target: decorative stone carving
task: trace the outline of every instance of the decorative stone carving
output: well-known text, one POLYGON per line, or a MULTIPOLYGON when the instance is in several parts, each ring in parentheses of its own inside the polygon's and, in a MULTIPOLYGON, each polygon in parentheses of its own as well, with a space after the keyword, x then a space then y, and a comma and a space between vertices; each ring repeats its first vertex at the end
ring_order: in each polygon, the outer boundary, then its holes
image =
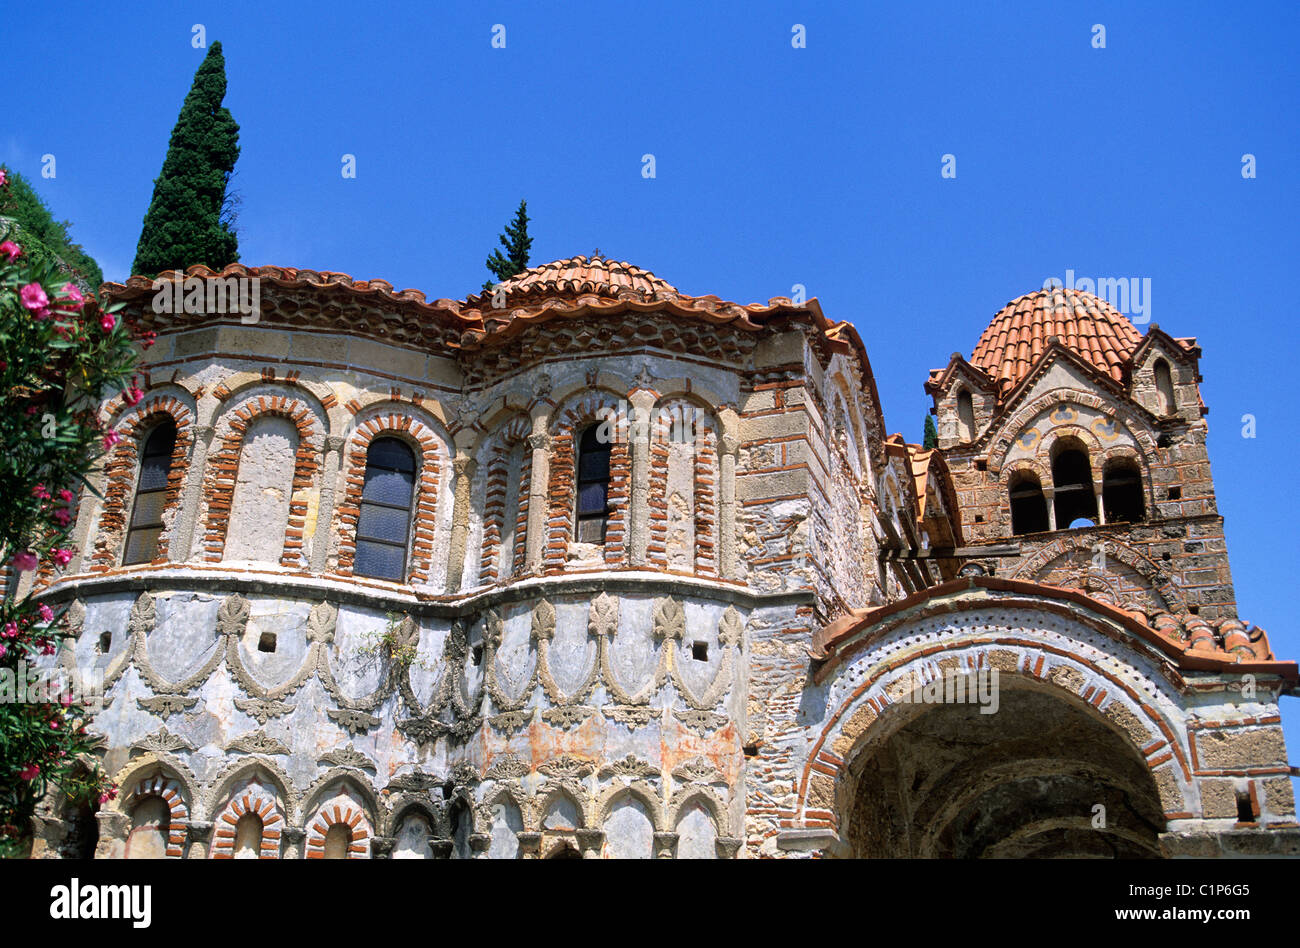
POLYGON ((185 750, 192 751, 196 749, 192 743, 181 736, 170 733, 164 725, 155 733, 132 745, 132 751, 159 752, 173 752, 179 750, 185 750))
POLYGON ((658 601, 654 610, 653 627, 656 639, 663 640, 679 640, 685 635, 685 617, 683 608, 680 602, 671 596, 658 601))
POLYGON ((644 726, 660 714, 659 710, 646 706, 606 705, 601 708, 603 716, 610 720, 630 726, 644 726))
POLYGON ((198 697, 185 697, 178 695, 169 694, 137 699, 137 704, 139 708, 157 716, 165 717, 188 710, 198 702, 198 697))
POLYGON ((527 710, 511 711, 493 716, 489 719, 489 723, 497 729, 505 731, 513 731, 521 729, 529 723, 533 716, 533 710, 527 710))
POLYGON ((440 785, 443 781, 433 775, 417 771, 395 777, 388 783, 388 789, 397 792, 408 792, 419 793, 440 785))
MULTIPOLYGON (((554 635, 556 619, 554 610, 547 601, 541 600, 534 614, 534 637, 537 641, 538 658, 537 662, 538 674, 546 694, 552 703, 559 706, 575 705, 587 699, 597 682, 601 665, 600 656, 604 641, 597 636, 590 664, 582 681, 572 694, 565 695, 554 678, 550 666, 550 643, 554 635), (544 617, 546 623, 544 636, 538 630, 538 617, 544 605, 547 611, 544 617)), ((589 617, 588 631, 591 636, 591 621, 589 617)), ((542 712, 545 719, 547 712, 542 712)))
POLYGON ((702 733, 716 730, 728 723, 729 718, 725 715, 694 709, 688 710, 674 710, 674 716, 685 725, 693 730, 702 733))
POLYGON ((234 702, 236 708, 256 720, 259 726, 264 726, 269 719, 286 714, 293 710, 293 706, 283 702, 256 698, 248 699, 236 698, 234 702))
POLYGON ((333 643, 337 622, 337 608, 328 602, 324 601, 312 607, 307 620, 307 635, 308 643, 326 645, 333 643))
POLYGON ((496 781, 517 780, 527 776, 530 771, 528 764, 514 752, 506 752, 495 757, 485 775, 484 780, 496 781))
POLYGON ((363 711, 341 708, 327 710, 328 717, 350 733, 354 737, 360 733, 375 727, 379 724, 379 718, 363 711))
POLYGON ((595 709, 589 706, 575 705, 567 705, 559 707, 543 710, 541 715, 543 720, 552 725, 566 730, 582 723, 594 714, 595 709))
POLYGON ((268 735, 259 730, 240 737, 228 743, 225 749, 249 753, 275 755, 286 755, 290 753, 289 748, 281 741, 268 735))
POLYGON ((578 779, 590 775, 594 770, 594 765, 589 761, 567 754, 562 754, 543 763, 537 767, 538 771, 557 780, 572 779, 578 779))
POLYGON ((607 764, 601 768, 598 775, 602 778, 614 777, 637 778, 655 778, 659 777, 659 771, 652 765, 629 753, 625 757, 607 764))
POLYGON ((218 608, 216 624, 216 635, 223 636, 242 637, 246 629, 250 616, 250 604, 245 598, 238 594, 233 594, 223 599, 218 608))
POLYGON ((717 782, 722 782, 722 777, 716 766, 706 758, 702 756, 696 756, 674 768, 672 772, 672 776, 689 783, 698 783, 705 784, 717 782))
POLYGON ((377 766, 364 755, 357 751, 350 743, 347 747, 333 750, 320 757, 318 762, 322 764, 365 770, 375 771, 377 766))

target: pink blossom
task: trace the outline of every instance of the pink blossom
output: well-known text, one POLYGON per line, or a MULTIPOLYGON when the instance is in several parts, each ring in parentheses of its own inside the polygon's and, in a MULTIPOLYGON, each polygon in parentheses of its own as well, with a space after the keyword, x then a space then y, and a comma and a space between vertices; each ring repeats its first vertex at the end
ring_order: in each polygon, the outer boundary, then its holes
POLYGON ((49 623, 53 618, 53 613, 50 607, 47 604, 43 603, 39 605, 39 612, 43 621, 49 623))
POLYGON ((32 311, 34 318, 39 320, 46 318, 50 315, 50 301, 44 289, 39 283, 34 282, 23 286, 20 290, 20 298, 23 306, 32 311))
POLYGON ((6 655, 8 650, 7 647, 0 643, 0 658, 2 658, 6 655))
POLYGON ((103 439, 103 443, 105 450, 110 450, 121 440, 121 436, 114 430, 110 430, 105 435, 103 439))
POLYGON ((65 508, 60 508, 55 510, 52 516, 60 526, 67 526, 71 520, 71 513, 65 508))
POLYGON ((53 558, 58 565, 65 566, 71 560, 73 555, 71 551, 67 549, 58 549, 53 551, 53 558))
POLYGON ((7 186, 8 182, 7 173, 6 169, 0 167, 0 187, 7 186))
POLYGON ((66 310, 76 312, 83 308, 86 302, 86 298, 75 284, 71 283, 66 283, 62 289, 64 296, 59 300, 60 308, 66 310))
POLYGON ((124 399, 128 405, 132 406, 136 405, 142 400, 143 392, 137 387, 132 386, 124 392, 124 399))
POLYGON ((40 771, 39 765, 35 764, 32 764, 20 770, 19 776, 25 780, 33 780, 39 775, 40 771))
POLYGON ((32 489, 32 496, 45 499, 50 499, 51 496, 43 483, 39 483, 32 489))
POLYGON ((16 622, 10 621, 5 624, 3 628, 3 636, 10 638, 16 638, 18 634, 18 627, 16 622))
POLYGON ((6 256, 11 260, 17 259, 23 252, 20 246, 11 241, 7 240, 0 243, 0 255, 6 256))
POLYGON ((109 313, 105 313, 101 315, 100 323, 101 327, 104 332, 111 332, 116 324, 116 315, 109 313))
POLYGON ((68 504, 72 503, 74 496, 72 492, 68 489, 65 488, 58 491, 58 496, 61 501, 68 504))
POLYGON ((20 572, 35 570, 38 564, 38 559, 36 555, 30 551, 20 551, 11 558, 11 563, 16 570, 20 572))

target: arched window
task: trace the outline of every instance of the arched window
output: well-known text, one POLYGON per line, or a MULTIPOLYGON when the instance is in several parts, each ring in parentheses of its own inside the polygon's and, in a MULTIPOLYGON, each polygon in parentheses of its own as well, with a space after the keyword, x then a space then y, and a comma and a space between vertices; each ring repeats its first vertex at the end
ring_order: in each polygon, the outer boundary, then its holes
POLYGON ((1175 401, 1170 366, 1164 359, 1156 359, 1153 368, 1158 397, 1158 409, 1160 414, 1164 415, 1171 414, 1175 408, 1175 401))
POLYGON ((963 389, 958 393, 957 402, 959 426, 959 436, 962 441, 969 441, 973 439, 975 434, 975 424, 972 395, 968 391, 963 389))
POLYGON ((1032 471, 1022 471, 1015 474, 1010 484, 1009 493, 1013 534, 1018 535, 1046 531, 1050 528, 1046 502, 1039 479, 1032 471))
POLYGON ((400 582, 405 579, 405 575, 416 467, 413 451, 402 441, 395 438, 377 438, 369 446, 356 535, 356 551, 353 569, 354 574, 400 582))
POLYGON ((235 828, 235 835, 233 859, 256 859, 260 857, 264 825, 262 820, 257 813, 250 810, 240 817, 235 828))
POLYGON ((345 823, 335 823, 329 827, 324 839, 323 858, 328 859, 347 859, 352 840, 352 829, 345 823))
POLYGON ((175 422, 167 418, 152 429, 145 440, 140 462, 140 474, 125 546, 123 565, 127 565, 151 562, 156 557, 163 525, 162 516, 177 434, 175 422))
POLYGON ((610 477, 610 444, 599 437, 601 425, 592 425, 583 431, 580 437, 577 460, 577 493, 575 535, 577 542, 599 544, 604 544, 608 515, 608 492, 610 477))
POLYGON ((1069 439, 1058 444, 1052 464, 1055 516, 1055 522, 1058 529, 1095 525, 1097 518, 1096 498, 1092 481, 1089 457, 1086 449, 1077 440, 1069 439))
POLYGON ((132 827, 126 843, 125 854, 126 859, 144 858, 149 859, 162 858, 166 855, 170 826, 170 808, 166 800, 157 795, 147 797, 138 803, 132 813, 132 827))
POLYGON ((1114 459, 1105 466, 1103 477, 1103 504, 1106 523, 1138 523, 1145 519, 1142 479, 1137 463, 1131 458, 1114 459))

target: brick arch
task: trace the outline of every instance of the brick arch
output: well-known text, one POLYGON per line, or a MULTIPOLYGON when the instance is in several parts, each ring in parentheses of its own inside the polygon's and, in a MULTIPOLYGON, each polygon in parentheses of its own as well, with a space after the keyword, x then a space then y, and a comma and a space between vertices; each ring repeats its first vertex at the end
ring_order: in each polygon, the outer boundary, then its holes
POLYGON ((1152 457, 1157 455, 1158 447, 1149 429, 1136 409, 1125 403, 1074 389, 1054 389, 1035 398, 1021 407, 1005 422, 989 430, 983 437, 989 439, 988 456, 989 469, 995 474, 999 472, 1017 437, 1037 416, 1063 402, 1070 402, 1109 414, 1122 424, 1138 444, 1143 454, 1152 457))
POLYGON ((522 412, 512 412, 496 424, 483 439, 478 455, 483 474, 480 500, 482 515, 482 528, 478 577, 480 583, 493 583, 503 578, 500 559, 502 538, 508 529, 513 533, 513 540, 510 575, 517 576, 524 571, 526 556, 526 536, 532 463, 527 441, 532 429, 530 418, 522 412), (520 444, 524 446, 517 492, 516 513, 513 524, 506 523, 510 453, 520 444))
MULTIPOLYGON (((570 398, 555 414, 551 426, 552 445, 548 487, 549 506, 545 549, 543 555, 543 571, 550 574, 563 572, 573 536, 573 512, 576 499, 576 455, 575 432, 587 424, 600 421, 599 413, 603 409, 618 410, 624 398, 612 391, 597 389, 570 398)), ((609 496, 611 510, 607 526, 604 561, 609 567, 627 563, 627 541, 630 525, 631 463, 629 447, 625 439, 616 439, 611 446, 609 496)))
MULTIPOLYGON (((284 417, 294 424, 299 436, 291 488, 294 493, 312 486, 320 471, 320 459, 324 435, 318 415, 304 399, 295 394, 260 393, 253 391, 237 401, 232 401, 218 420, 218 436, 221 446, 210 455, 204 477, 204 494, 208 499, 204 536, 204 560, 213 564, 221 561, 229 528, 240 457, 247 429, 254 420, 266 416, 284 417)), ((306 569, 308 564, 303 553, 305 521, 308 503, 291 498, 280 565, 306 569)))
POLYGON ((214 859, 233 859, 237 823, 247 812, 255 813, 262 821, 262 834, 259 843, 259 859, 280 859, 281 836, 287 824, 285 814, 277 795, 260 781, 256 775, 247 784, 234 792, 226 804, 217 814, 210 855, 214 859))
POLYGON ((105 467, 106 483, 103 508, 100 516, 90 568, 90 572, 104 572, 117 566, 124 554, 124 545, 138 478, 139 456, 143 448, 143 438, 164 418, 170 419, 176 426, 176 440, 169 472, 162 516, 167 527, 161 533, 154 562, 166 562, 171 535, 171 524, 180 501, 188 469, 190 452, 193 442, 194 416, 190 408, 173 394, 158 392, 145 397, 130 415, 120 422, 118 430, 123 439, 107 459, 105 467))
MULTIPOLYGON (((1050 475, 1054 448, 1057 443, 1066 439, 1076 439, 1086 448, 1092 479, 1095 485, 1099 478, 1098 458, 1103 449, 1095 435, 1080 425, 1072 423, 1063 423, 1047 432, 1039 441, 1034 455, 1047 469, 1050 475)), ((1044 487, 1055 486, 1050 480, 1044 483, 1044 487)))
POLYGON ((348 827, 351 835, 347 859, 364 859, 370 856, 370 840, 373 836, 373 826, 364 806, 346 787, 341 786, 322 803, 318 804, 306 825, 306 843, 305 856, 309 859, 323 859, 326 836, 332 827, 340 824, 348 827))
POLYGON ((167 846, 165 852, 166 858, 183 858, 190 810, 184 799, 180 782, 162 773, 156 773, 138 781, 123 801, 122 810, 128 814, 132 813, 139 804, 151 797, 159 797, 165 802, 170 811, 167 846))
MULTIPOLYGON (((924 704, 899 703, 897 683, 910 687, 945 660, 968 672, 998 668, 1001 675, 1050 691, 1077 708, 1084 708, 1123 739, 1149 771, 1168 819, 1189 818, 1195 809, 1189 793, 1192 777, 1188 758, 1179 742, 1176 728, 1129 679, 1143 676, 1124 661, 1126 675, 1116 671, 1114 661, 1094 660, 1050 642, 1004 631, 936 641, 922 650, 902 649, 855 677, 856 662, 848 662, 837 671, 854 683, 847 697, 826 715, 827 722, 812 745, 798 784, 795 813, 803 826, 836 828, 851 802, 850 765, 868 743, 888 737, 902 725, 906 709, 925 708, 924 704)), ((957 610, 976 610, 999 606, 995 602, 957 603, 957 610)), ((862 667, 874 661, 865 656, 862 667)))
POLYGON ((1037 458, 1024 457, 1007 463, 1000 473, 999 477, 1003 490, 1009 490, 1011 481, 1016 474, 1026 470, 1032 473, 1038 478, 1041 487, 1046 488, 1051 485, 1050 470, 1037 458))
POLYGON ((1012 578, 1035 582, 1037 576, 1058 560, 1085 551, 1091 556, 1096 543, 1105 543, 1107 556, 1130 568, 1147 582, 1163 598, 1168 609, 1175 612, 1185 612, 1187 607, 1182 591, 1158 565, 1139 551, 1113 536, 1074 536, 1064 535, 1039 548, 1019 565, 1012 578))
POLYGON ((669 568, 667 545, 669 510, 668 488, 670 445, 676 420, 672 414, 675 406, 688 406, 696 412, 692 428, 692 512, 694 548, 691 552, 691 570, 698 575, 716 576, 718 572, 719 529, 718 524, 718 493, 721 475, 718 451, 718 433, 720 425, 714 412, 702 399, 686 394, 663 396, 654 405, 649 427, 648 502, 649 511, 647 559, 652 566, 665 570, 669 568))
POLYGON ((414 417, 405 406, 390 405, 368 409, 349 436, 345 453, 345 492, 336 509, 336 531, 338 546, 337 571, 343 575, 353 575, 356 547, 356 537, 368 450, 374 439, 385 436, 397 437, 413 449, 418 460, 415 500, 412 511, 411 550, 407 568, 407 582, 412 583, 428 582, 432 570, 441 477, 447 452, 446 441, 432 426, 432 422, 414 417))

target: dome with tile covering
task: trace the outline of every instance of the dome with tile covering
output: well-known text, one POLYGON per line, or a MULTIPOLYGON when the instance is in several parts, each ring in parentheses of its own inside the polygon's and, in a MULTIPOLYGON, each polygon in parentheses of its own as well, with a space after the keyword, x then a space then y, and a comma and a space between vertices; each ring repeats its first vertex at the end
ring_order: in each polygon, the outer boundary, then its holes
MULTIPOLYGON (((647 299, 681 295, 675 287, 646 270, 628 263, 615 261, 597 256, 591 258, 581 255, 529 268, 498 285, 504 291, 509 305, 520 305, 530 301, 560 297, 567 298, 591 295, 607 298, 634 298, 647 299)), ((485 297, 490 298, 492 294, 478 294, 468 299, 472 305, 485 297)))
POLYGON ((1022 296, 1010 302, 996 314, 981 336, 970 362, 993 378, 1002 394, 1014 388, 1031 370, 1054 337, 1103 373, 1118 381, 1123 379, 1123 368, 1141 341, 1142 336, 1130 321, 1106 301, 1096 295, 1062 287, 1042 289, 1022 296))

